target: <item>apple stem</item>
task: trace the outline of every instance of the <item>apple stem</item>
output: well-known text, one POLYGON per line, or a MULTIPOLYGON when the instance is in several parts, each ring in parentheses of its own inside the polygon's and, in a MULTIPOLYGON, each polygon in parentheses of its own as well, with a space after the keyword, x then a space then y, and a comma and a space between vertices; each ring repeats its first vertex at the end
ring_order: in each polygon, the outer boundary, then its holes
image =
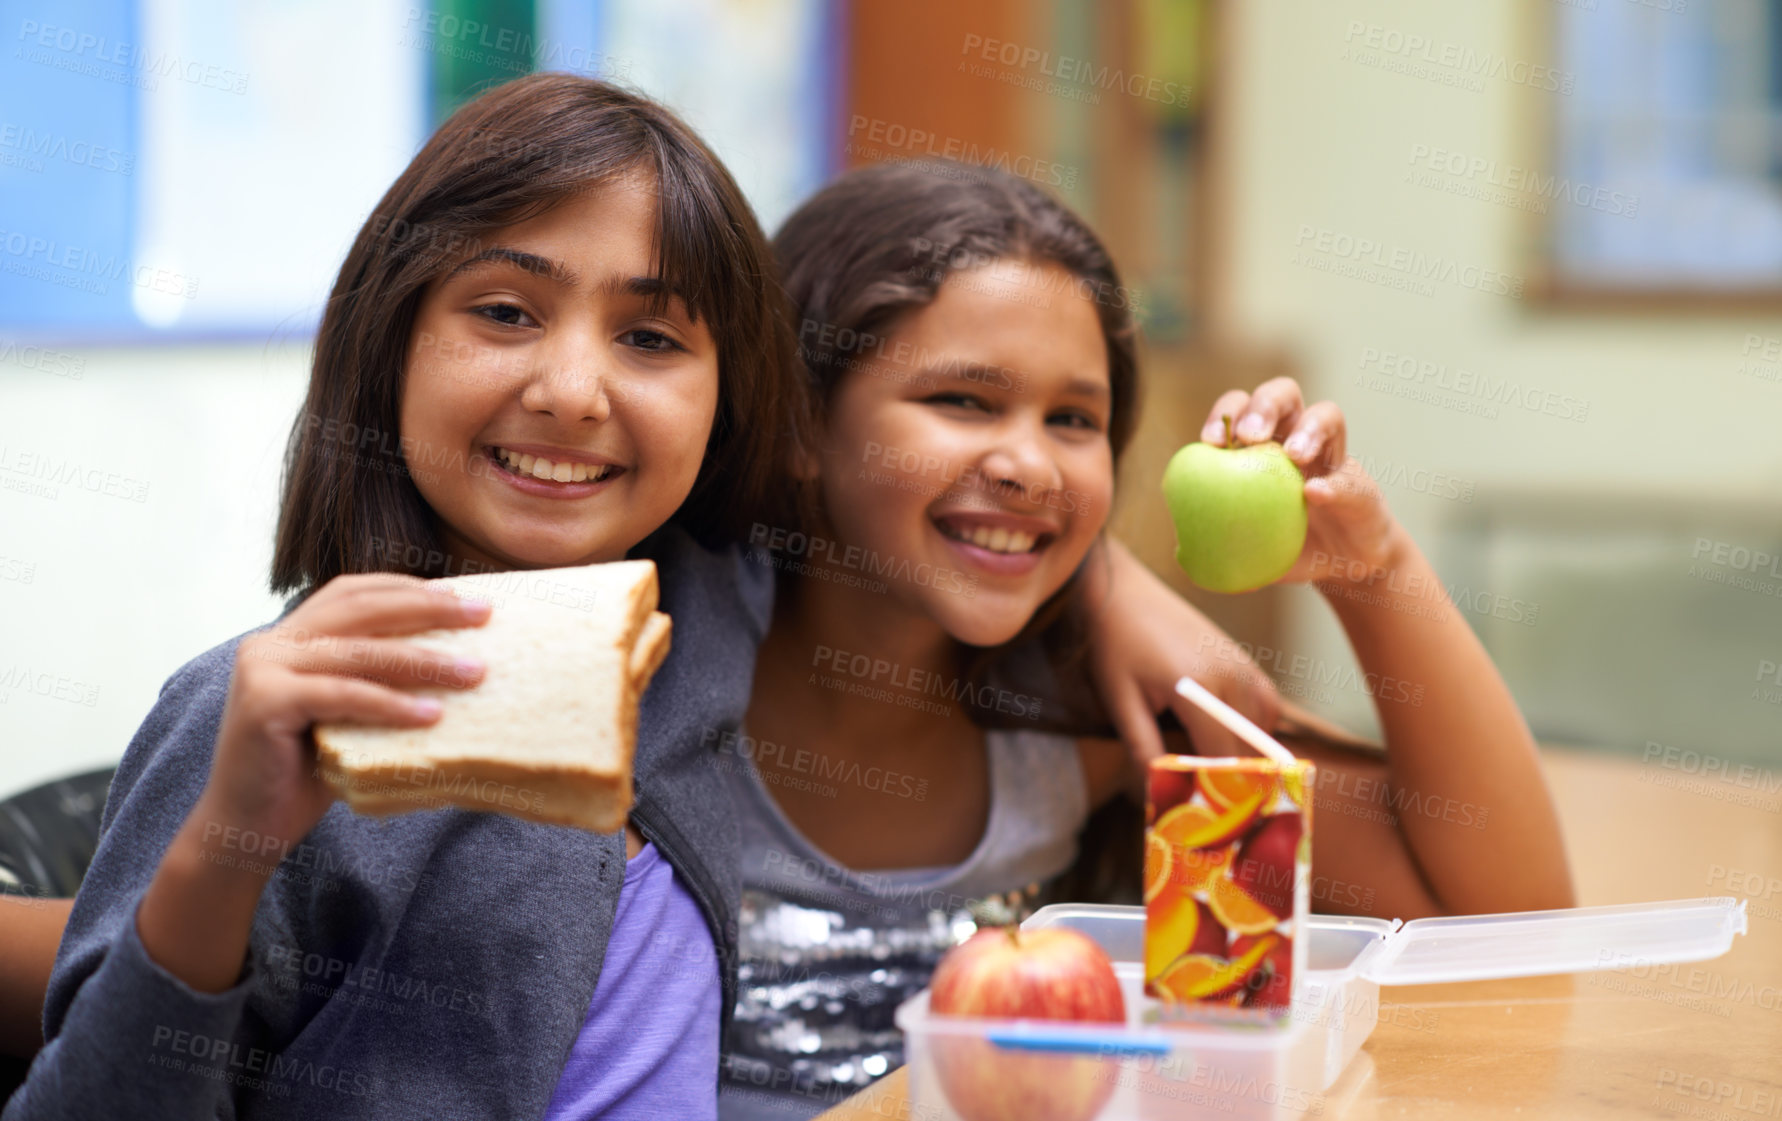
POLYGON ((1011 944, 1018 947, 1020 943, 1018 935, 1019 933, 1019 925, 1015 923, 1010 923, 1003 928, 1011 944))
POLYGON ((1231 447, 1233 438, 1233 417, 1229 414, 1224 414, 1222 418, 1224 429, 1224 442, 1226 447, 1231 447))

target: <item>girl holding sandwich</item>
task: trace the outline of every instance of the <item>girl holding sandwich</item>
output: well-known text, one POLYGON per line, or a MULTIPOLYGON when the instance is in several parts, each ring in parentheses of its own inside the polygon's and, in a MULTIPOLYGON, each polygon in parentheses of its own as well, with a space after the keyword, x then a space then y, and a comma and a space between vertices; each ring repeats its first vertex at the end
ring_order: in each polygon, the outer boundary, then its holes
POLYGON ((73 907, 47 994, 44 1046, 4 1117, 700 1117, 715 1109, 718 1037, 734 992, 721 954, 735 931, 735 826, 721 813, 722 777, 699 756, 705 728, 735 726, 771 589, 725 542, 742 539, 745 514, 771 508, 778 449, 796 437, 794 352, 765 240, 739 189, 708 148, 665 108, 595 80, 535 74, 483 94, 443 125, 390 188, 354 241, 323 312, 307 400, 290 436, 273 569, 274 589, 301 595, 279 620, 204 653, 171 677, 116 772, 97 853, 73 907), (630 557, 653 558, 677 634, 641 708, 630 826, 610 836, 449 809, 374 819, 351 814, 317 774, 308 729, 319 721, 426 727, 439 713, 402 686, 474 687, 484 671, 403 642, 405 634, 482 624, 490 606, 424 588, 423 576, 577 565, 630 557))

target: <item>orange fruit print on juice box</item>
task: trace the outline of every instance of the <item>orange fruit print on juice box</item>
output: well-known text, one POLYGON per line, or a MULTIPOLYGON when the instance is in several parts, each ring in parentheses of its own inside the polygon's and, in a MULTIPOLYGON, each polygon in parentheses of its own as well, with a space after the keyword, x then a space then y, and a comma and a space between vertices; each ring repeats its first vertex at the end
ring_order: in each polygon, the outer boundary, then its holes
POLYGON ((1160 1020, 1266 1022, 1282 1019, 1291 1011, 1295 976, 1304 970, 1305 953, 1300 935, 1307 909, 1313 767, 1306 762, 1280 763, 1259 757, 1219 759, 1172 755, 1154 761, 1149 774, 1144 864, 1146 993, 1160 1001, 1160 1020))

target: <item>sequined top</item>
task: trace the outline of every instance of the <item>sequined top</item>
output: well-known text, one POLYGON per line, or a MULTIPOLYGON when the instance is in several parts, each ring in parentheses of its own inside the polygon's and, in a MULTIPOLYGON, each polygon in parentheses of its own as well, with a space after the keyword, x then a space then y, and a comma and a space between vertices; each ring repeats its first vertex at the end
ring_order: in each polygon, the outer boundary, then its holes
MULTIPOLYGON (((753 764, 749 738, 716 760, 730 773, 742 836, 743 899, 740 914, 738 1002, 726 1049, 719 1116, 726 1121, 792 1121, 813 1116, 903 1064, 903 1046, 892 1017, 898 1004, 924 987, 941 954, 976 931, 969 905, 998 895, 1013 906, 1070 865, 1089 809, 1083 773, 1072 739, 1030 731, 986 733, 990 773, 990 809, 984 836, 968 859, 954 867, 858 872, 838 865, 803 836, 781 812, 753 764)), ((891 796, 926 797, 925 787, 905 781, 893 769, 813 777, 818 787, 858 781, 891 796)))

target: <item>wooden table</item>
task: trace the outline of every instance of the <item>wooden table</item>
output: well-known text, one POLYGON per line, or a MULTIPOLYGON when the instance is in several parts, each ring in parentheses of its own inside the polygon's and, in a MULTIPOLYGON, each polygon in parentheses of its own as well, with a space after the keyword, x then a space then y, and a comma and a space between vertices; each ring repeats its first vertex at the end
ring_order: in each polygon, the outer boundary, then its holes
MULTIPOLYGON (((1742 784, 1686 771, 1696 760, 1643 761, 1565 751, 1548 751, 1545 765, 1562 818, 1580 906, 1731 895, 1749 899, 1749 929, 1725 956, 1710 962, 1525 979, 1382 989, 1379 1024, 1350 1069, 1325 1096, 1319 1118, 1699 1118, 1708 1121, 1782 1120, 1782 766, 1754 768, 1742 784)), ((901 1070, 821 1116, 820 1121, 913 1119, 901 1070)))

